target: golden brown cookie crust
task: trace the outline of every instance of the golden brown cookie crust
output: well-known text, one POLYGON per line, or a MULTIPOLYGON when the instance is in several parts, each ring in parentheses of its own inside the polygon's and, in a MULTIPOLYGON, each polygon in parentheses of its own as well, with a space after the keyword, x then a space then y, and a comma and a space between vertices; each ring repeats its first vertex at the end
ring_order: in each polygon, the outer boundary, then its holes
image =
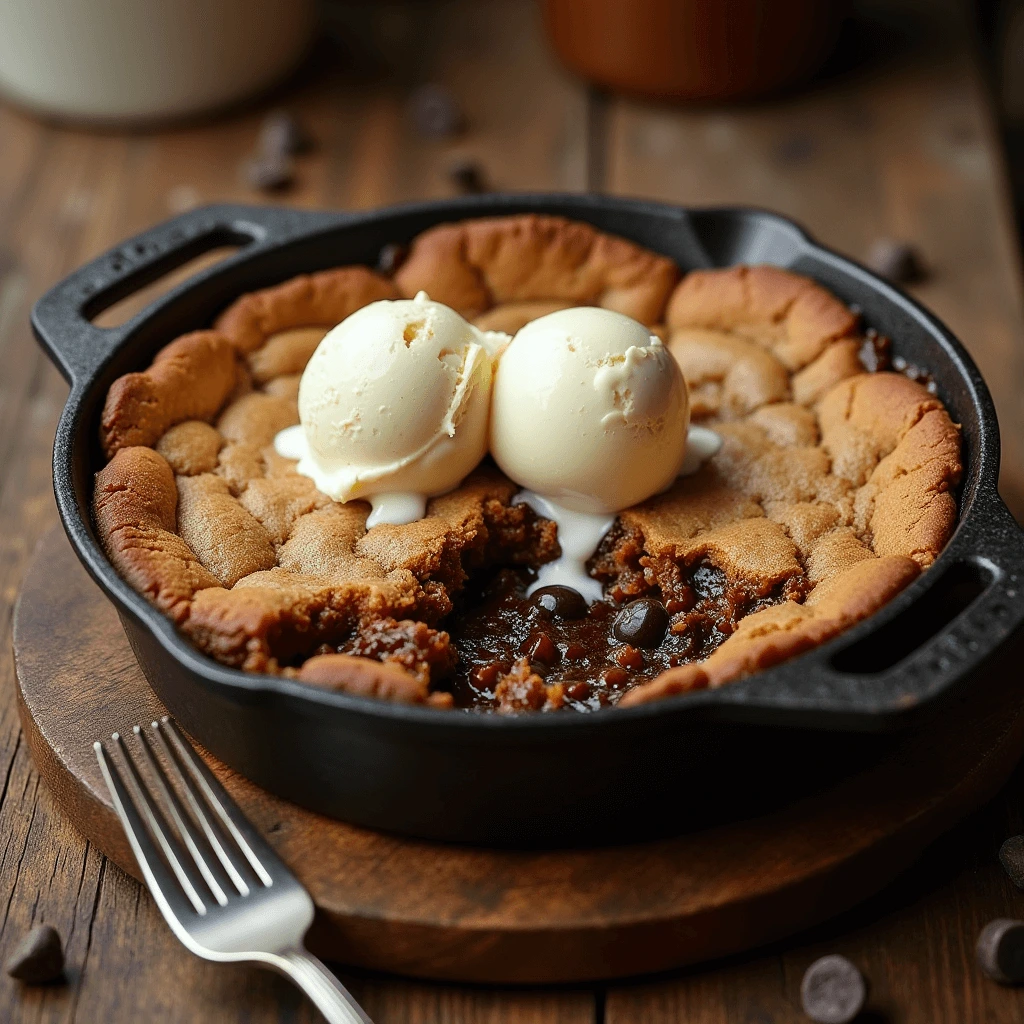
POLYGON ((170 427, 187 420, 204 420, 212 418, 228 398, 237 383, 238 369, 234 351, 226 336, 214 331, 197 331, 176 339, 158 352, 150 368, 140 373, 131 373, 118 378, 109 389, 101 419, 100 440, 108 459, 123 447, 154 445, 170 427))
MULTIPOLYGON (((723 437, 723 449, 709 464, 662 495, 623 512, 593 567, 616 601, 652 592, 668 595, 696 566, 712 565, 746 593, 777 602, 738 619, 733 634, 703 662, 683 665, 631 690, 620 702, 626 706, 728 681, 803 652, 876 610, 933 561, 956 525, 955 489, 961 472, 959 432, 938 400, 920 384, 894 373, 865 373, 857 355, 862 340, 857 319, 840 301, 809 280, 770 266, 692 272, 680 281, 670 260, 561 218, 522 216, 439 226, 417 238, 394 283, 362 267, 323 271, 239 298, 217 319, 216 329, 183 336, 164 348, 147 371, 122 377, 109 390, 100 437, 110 461, 97 475, 94 508, 97 531, 112 562, 133 586, 166 612, 198 647, 224 663, 254 671, 287 672, 305 681, 358 694, 444 707, 451 696, 431 691, 431 672, 445 662, 443 620, 470 573, 490 565, 546 562, 558 553, 556 528, 512 500, 517 487, 485 464, 454 491, 429 503, 427 518, 407 526, 365 527, 368 505, 333 503, 272 449, 274 434, 297 420, 298 376, 320 332, 367 302, 425 290, 493 329, 577 303, 601 303, 660 327, 691 386, 694 421, 712 425, 723 437), (417 643, 440 652, 431 664, 408 657, 417 643), (355 630, 357 655, 332 651, 355 630)), ((507 676, 505 710, 552 706, 527 664, 507 676)))
POLYGON ((529 214, 511 217, 484 218, 430 228, 414 240, 409 255, 394 277, 401 294, 410 297, 425 289, 434 300, 451 306, 470 318, 478 317, 497 305, 560 301, 570 304, 603 306, 626 314, 646 324, 660 323, 669 294, 680 276, 673 262, 624 239, 598 232, 588 225, 557 217, 529 214))
POLYGON ((374 301, 399 297, 392 281, 364 267, 355 266, 334 269, 296 277, 277 286, 241 296, 216 319, 215 327, 242 353, 247 354, 263 346, 268 338, 283 331, 307 327, 334 326, 357 309, 374 301))

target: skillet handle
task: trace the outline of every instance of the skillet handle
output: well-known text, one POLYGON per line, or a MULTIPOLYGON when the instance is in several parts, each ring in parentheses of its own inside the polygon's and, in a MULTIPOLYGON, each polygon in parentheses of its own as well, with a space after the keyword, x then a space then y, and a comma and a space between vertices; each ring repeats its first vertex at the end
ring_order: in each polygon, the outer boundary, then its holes
MULTIPOLYGON (((32 310, 31 321, 35 336, 70 385, 89 378, 102 366, 133 327, 136 317, 115 328, 96 327, 90 320, 100 312, 191 259, 219 246, 240 245, 240 252, 192 277, 178 288, 190 285, 196 278, 221 269, 236 259, 248 258, 253 251, 273 246, 306 229, 312 216, 323 225, 323 215, 285 208, 223 204, 194 209, 157 225, 117 246, 68 276, 39 299, 32 310)), ((339 222, 348 218, 338 214, 339 222)))
POLYGON ((988 676, 1005 674, 1022 652, 1017 643, 1008 642, 1015 634, 1020 641, 1024 636, 1024 533, 993 486, 987 488, 976 497, 971 515, 952 539, 940 563, 924 574, 913 589, 917 591, 909 604, 894 600, 890 615, 883 611, 855 630, 849 642, 815 667, 825 675, 851 682, 855 676, 862 699, 875 693, 880 707, 891 703, 895 694, 901 707, 908 711, 967 678, 983 684, 988 676))

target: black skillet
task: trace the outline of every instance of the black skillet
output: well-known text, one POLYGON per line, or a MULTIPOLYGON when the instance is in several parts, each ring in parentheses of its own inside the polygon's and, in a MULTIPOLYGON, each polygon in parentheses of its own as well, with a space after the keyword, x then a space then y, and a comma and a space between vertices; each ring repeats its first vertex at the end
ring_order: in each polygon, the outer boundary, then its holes
POLYGON ((746 811, 760 800, 828 777, 878 747, 866 734, 927 726, 926 707, 1016 669, 1024 616, 1024 536, 996 492, 1000 436, 989 392, 965 350, 938 321, 908 297, 847 259, 821 247, 790 221, 769 213, 738 208, 699 210, 601 196, 487 195, 355 214, 219 205, 186 213, 127 241, 71 275, 40 299, 32 312, 33 331, 72 387, 54 443, 54 488, 62 521, 79 558, 117 608, 134 650, 154 690, 187 730, 215 755, 264 787, 307 807, 360 824, 436 839, 523 844, 617 839, 686 826, 708 813, 746 811), (89 514, 94 472, 103 464, 97 441, 99 412, 114 377, 147 366, 157 350, 180 333, 206 325, 236 296, 307 271, 351 263, 375 264, 382 245, 405 241, 438 222, 531 210, 585 221, 673 258, 683 269, 769 262, 810 276, 862 311, 866 324, 893 338, 893 353, 929 370, 952 417, 962 425, 965 468, 957 532, 934 566, 880 612, 837 639, 789 663, 722 687, 631 709, 514 717, 449 712, 368 700, 226 668, 195 650, 164 617, 120 578, 102 552, 89 514), (103 329, 89 323, 100 311, 202 252, 227 244, 241 245, 237 254, 177 286, 120 327, 103 329))

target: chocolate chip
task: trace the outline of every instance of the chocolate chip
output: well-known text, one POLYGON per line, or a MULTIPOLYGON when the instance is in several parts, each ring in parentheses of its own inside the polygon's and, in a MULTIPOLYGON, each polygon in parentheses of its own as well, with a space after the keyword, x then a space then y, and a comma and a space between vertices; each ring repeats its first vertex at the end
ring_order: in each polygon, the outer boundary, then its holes
POLYGON ((813 136, 805 132, 799 132, 784 139, 775 150, 781 161, 789 163, 802 163, 814 156, 818 147, 813 136))
POLYGON ((545 610, 555 617, 567 620, 572 620, 582 618, 587 615, 588 607, 587 602, 579 592, 572 588, 560 585, 551 585, 540 588, 532 594, 532 599, 536 606, 545 610))
POLYGON ((896 284, 909 284, 921 282, 927 276, 925 267, 917 249, 909 243, 889 238, 879 238, 872 245, 867 258, 867 266, 877 274, 896 284))
POLYGON ((619 640, 637 647, 652 648, 658 646, 664 637, 669 621, 668 613, 665 608, 659 601, 649 598, 642 598, 629 603, 623 607, 616 616, 612 631, 614 636, 619 640))
POLYGON ((979 965, 985 974, 994 980, 1003 984, 1019 984, 1024 982, 1024 922, 1010 919, 997 919, 988 923, 979 935, 976 947, 976 954, 979 965))
POLYGON ((259 149, 261 153, 273 157, 290 156, 309 150, 313 144, 311 138, 297 118, 287 110, 277 109, 268 113, 261 125, 259 139, 259 149))
POLYGON ((40 984, 57 980, 63 975, 64 959, 60 936, 54 928, 48 925, 37 925, 30 930, 18 944, 7 961, 5 968, 8 975, 27 984, 40 984))
POLYGON ((262 155, 246 161, 243 167, 243 175, 246 181, 251 187, 264 191, 282 191, 294 182, 294 171, 290 160, 285 156, 262 155))
POLYGON ((448 169, 448 176, 454 186, 463 193, 481 193, 487 191, 482 170, 480 166, 475 160, 460 158, 452 163, 448 169))
POLYGON ((801 985, 801 1000, 804 1011, 810 1019, 820 1024, 849 1024, 862 1009, 866 999, 867 991, 865 980, 856 966, 843 956, 833 954, 821 958, 812 963, 805 973, 801 985))
POLYGON ((394 274, 402 264, 408 254, 408 246, 397 243, 388 243, 381 248, 378 258, 377 265, 378 271, 389 276, 394 274))
POLYGON ((409 99, 409 111, 411 119, 418 132, 426 138, 437 139, 449 138, 457 134, 464 128, 465 119, 458 101, 448 88, 442 85, 434 83, 427 83, 414 90, 409 99))
POLYGON ((1000 848, 998 855, 1001 864, 1014 885, 1024 890, 1024 835, 1019 835, 1007 839, 1000 848))

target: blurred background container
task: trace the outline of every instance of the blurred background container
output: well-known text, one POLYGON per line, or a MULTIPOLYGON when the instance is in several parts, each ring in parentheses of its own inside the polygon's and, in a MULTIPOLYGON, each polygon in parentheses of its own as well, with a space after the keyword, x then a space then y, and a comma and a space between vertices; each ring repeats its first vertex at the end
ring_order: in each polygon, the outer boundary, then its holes
POLYGON ((193 115, 230 104, 271 86, 295 67, 310 45, 316 22, 316 0, 33 0, 0 0, 0 89, 12 99, 45 115, 112 124, 147 122, 193 115))
POLYGON ((571 69, 603 87, 642 96, 709 101, 759 97, 808 80, 823 64, 833 50, 848 4, 836 0, 627 0, 544 0, 546 28, 559 57, 571 69))

